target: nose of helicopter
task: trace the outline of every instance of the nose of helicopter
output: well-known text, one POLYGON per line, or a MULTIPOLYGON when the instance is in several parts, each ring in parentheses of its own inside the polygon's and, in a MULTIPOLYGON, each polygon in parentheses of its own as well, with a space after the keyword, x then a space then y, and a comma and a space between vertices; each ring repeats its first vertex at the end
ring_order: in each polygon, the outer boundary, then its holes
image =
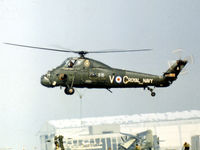
POLYGON ((41 84, 44 86, 48 87, 52 87, 52 85, 49 79, 50 78, 48 78, 44 75, 42 76, 41 77, 41 84))

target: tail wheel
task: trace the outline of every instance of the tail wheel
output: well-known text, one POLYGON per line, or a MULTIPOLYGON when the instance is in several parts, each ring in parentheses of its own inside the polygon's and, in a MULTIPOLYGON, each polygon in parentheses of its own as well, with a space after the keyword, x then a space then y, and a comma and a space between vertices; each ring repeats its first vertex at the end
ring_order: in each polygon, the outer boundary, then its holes
POLYGON ((65 94, 69 95, 73 95, 75 90, 73 89, 75 88, 65 88, 65 91, 64 89, 65 94))
POLYGON ((157 94, 155 92, 151 92, 151 96, 153 97, 157 94))
POLYGON ((152 90, 155 90, 149 87, 146 88, 151 92, 151 96, 153 97, 157 94, 152 90))

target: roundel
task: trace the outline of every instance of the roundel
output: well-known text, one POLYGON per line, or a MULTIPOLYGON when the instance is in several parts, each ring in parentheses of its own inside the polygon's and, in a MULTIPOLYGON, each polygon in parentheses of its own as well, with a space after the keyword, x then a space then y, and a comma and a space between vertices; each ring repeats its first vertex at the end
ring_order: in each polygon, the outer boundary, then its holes
POLYGON ((89 60, 85 60, 84 65, 86 66, 84 67, 89 67, 90 65, 90 61, 89 60))
POLYGON ((115 79, 116 83, 121 83, 122 81, 122 80, 121 76, 117 76, 115 79))

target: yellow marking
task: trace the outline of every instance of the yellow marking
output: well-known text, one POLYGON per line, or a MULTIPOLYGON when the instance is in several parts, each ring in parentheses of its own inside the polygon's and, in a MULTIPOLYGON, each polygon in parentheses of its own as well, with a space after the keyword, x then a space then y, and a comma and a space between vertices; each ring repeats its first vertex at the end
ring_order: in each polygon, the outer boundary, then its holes
POLYGON ((86 66, 84 67, 89 67, 90 65, 90 61, 89 60, 85 60, 84 65, 86 66))
POLYGON ((153 83, 153 79, 149 78, 143 78, 141 82, 139 78, 131 78, 127 76, 124 76, 123 78, 123 82, 124 84, 133 83, 137 83, 143 85, 141 84, 148 83, 153 83))
POLYGON ((153 83, 153 79, 146 78, 145 80, 143 77, 143 83, 153 83))
POLYGON ((166 74, 165 77, 176 77, 175 73, 168 73, 170 74, 166 74))
POLYGON ((123 78, 123 82, 124 84, 128 84, 129 82, 132 83, 140 83, 139 78, 129 78, 128 76, 124 76, 123 78))
POLYGON ((114 80, 115 76, 113 76, 109 75, 110 83, 112 84, 114 80))

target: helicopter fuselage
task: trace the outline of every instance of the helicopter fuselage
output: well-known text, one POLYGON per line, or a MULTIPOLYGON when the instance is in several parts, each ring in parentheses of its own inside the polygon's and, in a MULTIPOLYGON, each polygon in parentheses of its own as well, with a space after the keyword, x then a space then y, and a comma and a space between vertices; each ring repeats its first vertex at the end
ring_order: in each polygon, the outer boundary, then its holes
MULTIPOLYGON (((57 86, 66 87, 66 89, 73 89, 74 87, 79 88, 103 88, 107 89, 114 88, 147 88, 153 93, 153 89, 149 88, 150 86, 157 87, 166 87, 170 85, 176 79, 178 74, 181 70, 186 64, 187 62, 183 60, 180 60, 176 62, 173 67, 166 72, 166 74, 160 76, 156 75, 149 74, 131 71, 113 68, 106 65, 98 61, 88 58, 84 58, 81 57, 77 58, 69 58, 65 61, 64 61, 62 65, 54 69, 41 77, 41 84, 47 87, 55 87, 57 86), (177 65, 179 67, 177 71, 176 69, 177 65)), ((69 90, 65 90, 65 94, 70 94, 69 90)))
POLYGON ((85 57, 86 54, 91 53, 115 53, 134 52, 138 52, 151 51, 151 49, 140 49, 136 50, 128 49, 112 49, 92 51, 76 51, 68 49, 60 49, 40 47, 35 46, 25 45, 10 43, 3 43, 8 45, 29 48, 35 49, 39 49, 45 51, 51 51, 80 54, 80 57, 69 58, 65 60, 62 64, 41 77, 41 85, 48 87, 57 87, 55 86, 65 87, 65 93, 71 96, 74 92, 74 87, 81 88, 103 88, 108 89, 111 93, 110 88, 146 88, 150 91, 152 96, 155 96, 155 92, 153 92, 153 88, 150 88, 150 86, 157 87, 166 87, 173 83, 177 78, 179 74, 188 62, 188 59, 182 59, 176 60, 176 62, 161 76, 144 73, 137 72, 113 68, 101 62, 85 57))

